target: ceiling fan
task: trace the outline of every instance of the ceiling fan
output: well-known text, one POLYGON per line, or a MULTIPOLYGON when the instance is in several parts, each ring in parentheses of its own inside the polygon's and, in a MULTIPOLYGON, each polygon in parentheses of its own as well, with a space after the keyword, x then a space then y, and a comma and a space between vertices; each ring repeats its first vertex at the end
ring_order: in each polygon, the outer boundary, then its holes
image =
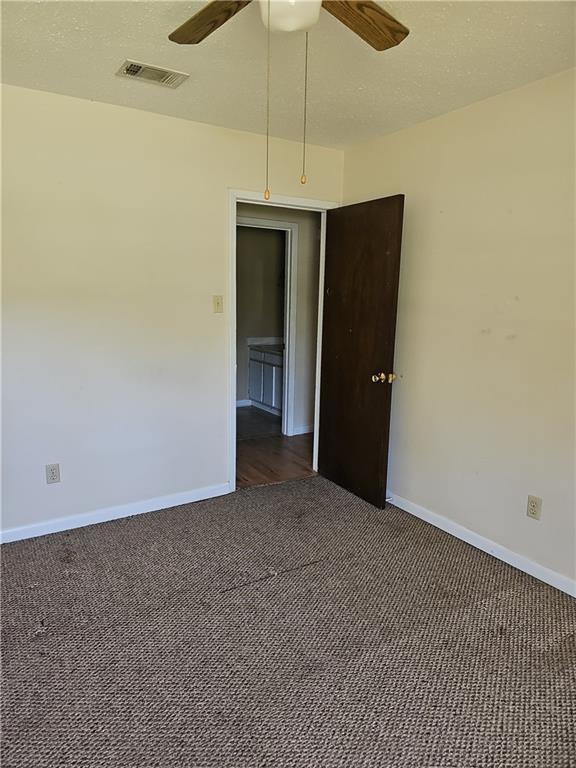
MULTIPOLYGON (((268 26, 269 19, 271 31, 286 31, 307 30, 317 22, 322 7, 376 50, 382 51, 397 45, 409 34, 409 30, 372 0, 259 0, 261 13, 264 24, 268 26)), ((251 2, 251 0, 213 0, 168 36, 171 41, 181 44, 196 44, 202 41, 251 2)))

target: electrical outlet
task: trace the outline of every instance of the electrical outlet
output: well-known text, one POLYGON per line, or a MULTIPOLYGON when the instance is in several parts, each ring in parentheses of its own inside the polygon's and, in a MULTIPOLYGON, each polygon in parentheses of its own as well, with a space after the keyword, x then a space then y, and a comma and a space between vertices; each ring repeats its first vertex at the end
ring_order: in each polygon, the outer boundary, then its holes
POLYGON ((60 467, 57 463, 55 464, 47 464, 45 468, 46 472, 46 482, 49 484, 55 483, 59 483, 61 479, 60 476, 60 467))
POLYGON ((529 495, 527 505, 527 516, 531 518, 536 520, 540 520, 541 516, 542 508, 542 500, 541 498, 529 495))
POLYGON ((213 313, 223 313, 224 309, 223 300, 223 295, 213 295, 213 313))

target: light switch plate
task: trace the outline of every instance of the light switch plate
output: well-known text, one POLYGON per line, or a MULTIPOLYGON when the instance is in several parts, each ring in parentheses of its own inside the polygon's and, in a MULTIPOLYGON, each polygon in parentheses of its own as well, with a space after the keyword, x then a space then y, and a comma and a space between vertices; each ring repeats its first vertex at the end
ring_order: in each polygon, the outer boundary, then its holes
POLYGON ((49 484, 55 483, 59 483, 61 479, 60 476, 60 469, 59 464, 48 464, 45 466, 46 476, 46 482, 49 484))
POLYGON ((222 295, 213 295, 213 313, 223 313, 224 310, 223 297, 222 295))

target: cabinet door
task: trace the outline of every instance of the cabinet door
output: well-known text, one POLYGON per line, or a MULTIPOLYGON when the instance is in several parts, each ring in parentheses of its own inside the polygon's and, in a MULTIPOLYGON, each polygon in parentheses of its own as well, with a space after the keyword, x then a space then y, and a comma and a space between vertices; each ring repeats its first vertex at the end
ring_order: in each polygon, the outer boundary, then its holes
POLYGON ((254 360, 250 360, 249 367, 249 398, 254 401, 258 402, 262 402, 263 396, 263 369, 264 367, 262 363, 254 360))
POLYGON ((279 410, 283 409, 282 408, 283 384, 283 368, 274 366, 274 396, 273 407, 279 410))
POLYGON ((273 407, 274 389, 274 366, 265 363, 263 366, 263 403, 268 406, 273 407))

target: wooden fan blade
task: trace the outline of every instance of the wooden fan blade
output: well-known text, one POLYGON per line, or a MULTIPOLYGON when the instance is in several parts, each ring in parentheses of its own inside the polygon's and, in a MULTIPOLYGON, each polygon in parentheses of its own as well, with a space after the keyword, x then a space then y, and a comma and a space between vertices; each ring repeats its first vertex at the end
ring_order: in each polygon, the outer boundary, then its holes
POLYGON ((398 45, 409 33, 408 29, 378 5, 370 0, 323 0, 322 7, 375 49, 381 51, 398 45))
POLYGON ((177 29, 168 36, 171 41, 181 44, 198 44, 251 2, 251 0, 215 0, 207 5, 177 29))

